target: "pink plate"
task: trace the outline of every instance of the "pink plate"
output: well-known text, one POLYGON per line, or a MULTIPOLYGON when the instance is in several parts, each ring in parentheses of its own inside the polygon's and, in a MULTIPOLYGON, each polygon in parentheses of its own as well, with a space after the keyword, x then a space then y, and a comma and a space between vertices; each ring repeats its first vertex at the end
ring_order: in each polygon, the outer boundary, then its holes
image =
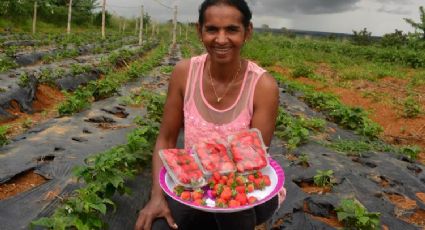
POLYGON ((267 187, 263 190, 257 190, 246 195, 254 196, 259 200, 255 203, 235 208, 221 208, 215 207, 215 203, 213 199, 207 198, 206 202, 206 206, 199 206, 191 202, 185 201, 181 199, 175 193, 174 195, 173 189, 176 184, 168 174, 165 168, 163 166, 160 172, 159 182, 161 187, 168 196, 181 203, 197 209, 209 212, 222 213, 226 213, 235 212, 251 208, 260 204, 264 203, 272 198, 277 194, 280 189, 284 185, 285 179, 285 175, 283 170, 278 163, 270 158, 269 161, 269 165, 260 171, 265 175, 269 175, 271 183, 271 185, 267 187))

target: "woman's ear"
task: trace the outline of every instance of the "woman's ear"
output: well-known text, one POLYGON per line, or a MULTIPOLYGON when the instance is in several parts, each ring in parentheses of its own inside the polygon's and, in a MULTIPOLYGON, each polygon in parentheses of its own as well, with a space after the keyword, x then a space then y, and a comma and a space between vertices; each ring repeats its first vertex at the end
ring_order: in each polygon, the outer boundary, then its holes
POLYGON ((245 41, 246 41, 250 40, 253 34, 253 25, 251 21, 246 29, 245 37, 245 41))

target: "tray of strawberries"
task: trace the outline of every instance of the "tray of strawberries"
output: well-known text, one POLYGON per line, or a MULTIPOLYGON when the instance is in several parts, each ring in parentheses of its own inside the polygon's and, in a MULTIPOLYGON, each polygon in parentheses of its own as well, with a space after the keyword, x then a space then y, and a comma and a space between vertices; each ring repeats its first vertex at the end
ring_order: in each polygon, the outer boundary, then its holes
POLYGON ((166 194, 175 200, 179 202, 197 209, 209 212, 224 213, 236 212, 254 207, 267 201, 277 195, 279 190, 284 184, 285 176, 283 170, 276 161, 269 159, 269 164, 263 169, 246 174, 234 173, 233 172, 226 175, 215 172, 208 180, 208 185, 195 188, 187 188, 175 182, 170 176, 164 166, 160 172, 160 185, 166 194))
POLYGON ((267 201, 277 195, 285 180, 284 172, 278 163, 268 157, 267 152, 260 133, 257 129, 252 129, 229 136, 226 140, 213 140, 195 145, 191 150, 173 149, 160 150, 160 155, 164 165, 160 172, 160 185, 166 194, 177 201, 197 209, 210 212, 234 212, 251 208, 267 201))

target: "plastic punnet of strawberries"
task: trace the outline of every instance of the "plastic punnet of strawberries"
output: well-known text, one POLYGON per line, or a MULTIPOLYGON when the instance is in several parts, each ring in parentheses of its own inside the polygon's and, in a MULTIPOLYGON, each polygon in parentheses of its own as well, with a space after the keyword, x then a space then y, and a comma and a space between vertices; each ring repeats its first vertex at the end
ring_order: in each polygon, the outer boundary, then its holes
POLYGON ((230 147, 233 158, 233 160, 236 164, 237 172, 242 173, 249 172, 255 170, 259 170, 267 166, 268 162, 266 148, 262 139, 260 131, 257 129, 252 129, 245 131, 229 136, 228 140, 230 144, 230 147))
POLYGON ((236 171, 236 167, 228 153, 228 149, 224 140, 217 140, 213 140, 196 145, 192 148, 198 161, 205 176, 210 177, 214 172, 218 172, 221 174, 227 174, 236 171))
POLYGON ((165 149, 158 152, 169 174, 177 184, 187 187, 193 188, 194 187, 200 187, 206 184, 206 182, 202 172, 195 160, 194 156, 187 150, 183 149, 165 149))
POLYGON ((236 208, 256 203, 258 200, 256 196, 249 195, 256 190, 262 190, 266 187, 271 185, 270 176, 261 174, 261 171, 257 171, 252 173, 243 175, 233 172, 227 175, 222 175, 216 171, 208 180, 208 185, 202 188, 191 190, 179 185, 174 187, 173 191, 181 200, 192 203, 198 206, 212 206, 206 203, 208 199, 214 201, 214 207, 223 208, 236 208))

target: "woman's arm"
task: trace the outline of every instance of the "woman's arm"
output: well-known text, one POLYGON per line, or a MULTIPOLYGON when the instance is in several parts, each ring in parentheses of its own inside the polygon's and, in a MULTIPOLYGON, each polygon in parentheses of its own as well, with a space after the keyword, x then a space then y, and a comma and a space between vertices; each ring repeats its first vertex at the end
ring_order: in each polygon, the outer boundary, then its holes
POLYGON ((180 128, 183 126, 183 108, 185 87, 189 66, 189 60, 184 60, 177 64, 174 69, 169 82, 167 97, 164 107, 164 111, 158 137, 157 138, 152 158, 152 187, 150 200, 140 212, 135 228, 136 230, 145 229, 151 229, 151 225, 154 219, 160 217, 164 217, 172 228, 176 228, 175 224, 159 183, 159 173, 163 164, 159 156, 159 149, 175 148, 180 128))
POLYGON ((277 84, 275 79, 268 73, 264 73, 258 81, 255 88, 254 97, 254 102, 253 115, 251 123, 251 128, 256 128, 260 130, 265 144, 266 146, 270 146, 271 141, 275 128, 275 124, 277 116, 279 103, 279 93, 277 84))

